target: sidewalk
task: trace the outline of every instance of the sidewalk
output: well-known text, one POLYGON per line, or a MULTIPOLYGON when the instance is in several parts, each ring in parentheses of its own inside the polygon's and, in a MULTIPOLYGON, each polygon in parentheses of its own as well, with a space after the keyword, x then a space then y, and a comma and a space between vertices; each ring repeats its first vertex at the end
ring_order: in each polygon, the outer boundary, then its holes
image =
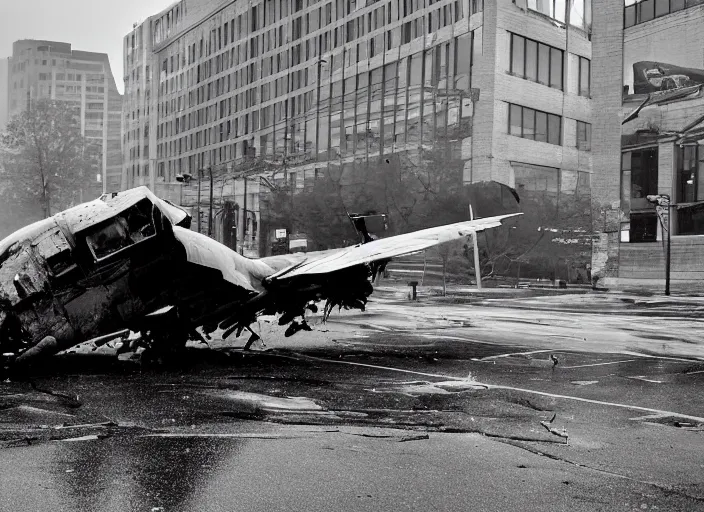
MULTIPOLYGON (((447 284, 446 289, 446 296, 442 296, 442 286, 417 286, 417 302, 437 304, 469 304, 529 309, 572 311, 584 311, 610 313, 621 312, 629 314, 704 317, 704 296, 674 295, 666 296, 662 293, 651 293, 614 290, 595 290, 587 286, 573 286, 566 288, 533 287, 525 288, 486 288, 478 289, 473 286, 447 284)), ((398 302, 410 302, 411 287, 402 282, 382 281, 379 286, 375 285, 373 299, 398 302)))

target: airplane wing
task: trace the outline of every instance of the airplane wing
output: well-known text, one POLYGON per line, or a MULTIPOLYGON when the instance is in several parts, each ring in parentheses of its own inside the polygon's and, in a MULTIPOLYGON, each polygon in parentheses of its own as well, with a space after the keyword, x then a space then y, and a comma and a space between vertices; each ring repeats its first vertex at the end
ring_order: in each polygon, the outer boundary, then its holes
MULTIPOLYGON (((305 320, 306 310, 317 311, 316 302, 325 301, 323 319, 327 318, 334 307, 363 310, 373 289, 370 279, 381 266, 392 258, 416 252, 484 230, 500 226, 504 220, 521 214, 512 214, 460 222, 381 239, 335 251, 306 254, 299 260, 264 258, 258 262, 273 271, 261 281, 265 290, 245 304, 239 305, 223 314, 224 319, 219 322, 219 327, 224 330, 223 339, 233 332, 248 328, 259 314, 280 314, 279 325, 290 324, 284 335, 289 336, 301 330, 310 330, 305 320)), ((263 273, 257 272, 258 278, 263 273)))
POLYGON ((520 215, 521 213, 505 215, 460 222, 376 240, 337 251, 325 257, 299 263, 282 270, 270 276, 266 281, 271 282, 283 279, 290 279, 301 275, 325 274, 345 269, 354 266, 401 256, 424 250, 449 241, 459 239, 480 231, 500 226, 503 220, 520 215))

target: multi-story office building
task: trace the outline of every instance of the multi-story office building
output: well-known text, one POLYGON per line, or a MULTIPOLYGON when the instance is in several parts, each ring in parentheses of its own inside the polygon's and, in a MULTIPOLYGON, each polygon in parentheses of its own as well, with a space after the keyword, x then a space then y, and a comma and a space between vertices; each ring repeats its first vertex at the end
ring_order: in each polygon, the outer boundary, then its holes
POLYGON ((100 179, 103 190, 119 190, 122 184, 121 146, 120 139, 121 96, 117 90, 108 59, 107 54, 72 50, 70 43, 38 40, 18 40, 13 45, 13 54, 9 61, 8 86, 9 117, 26 109, 32 100, 42 98, 70 102, 77 107, 81 124, 81 132, 87 139, 96 141, 102 147, 102 159, 100 179))
MULTIPOLYGON (((567 9, 564 1, 460 0, 265 0, 252 2, 214 0, 203 2, 183 0, 150 18, 151 54, 151 108, 149 117, 155 188, 186 172, 196 176, 199 169, 216 169, 216 177, 243 158, 253 155, 284 166, 288 182, 301 189, 324 168, 344 169, 361 160, 369 161, 395 152, 413 154, 443 138, 455 144, 465 163, 464 180, 468 183, 491 179, 501 181, 526 191, 550 195, 553 202, 561 195, 589 190, 590 154, 590 0, 574 0, 567 9)), ((236 180, 222 181, 217 194, 243 205, 244 183, 236 180)), ((251 182, 246 202, 253 218, 247 217, 248 233, 253 237, 257 211, 258 182, 251 182)), ((184 203, 190 200, 194 186, 184 187, 184 203)), ((130 174, 131 183, 137 183, 140 175, 130 174)), ((131 170, 138 157, 125 166, 131 170)))
POLYGON ((8 82, 9 58, 0 58, 0 131, 3 130, 7 123, 9 114, 9 110, 8 95, 9 91, 8 86, 8 82))
POLYGON ((123 161, 123 188, 145 185, 154 188, 154 173, 153 169, 154 155, 150 150, 150 141, 151 73, 150 60, 152 56, 152 39, 150 18, 145 21, 134 24, 133 29, 124 39, 124 55, 123 64, 125 89, 123 99, 122 139, 123 161))
POLYGON ((595 144, 595 187, 599 187, 603 218, 596 228, 598 237, 594 255, 596 271, 609 282, 624 286, 642 286, 661 289, 665 275, 667 229, 671 234, 672 285, 674 289, 692 286, 699 287, 704 277, 704 203, 704 149, 704 96, 702 92, 704 81, 704 2, 700 0, 626 0, 622 3, 600 1, 595 8, 595 34, 603 35, 594 41, 597 82, 593 114, 600 127, 595 144), (667 194, 674 205, 664 220, 665 229, 647 195, 667 194))

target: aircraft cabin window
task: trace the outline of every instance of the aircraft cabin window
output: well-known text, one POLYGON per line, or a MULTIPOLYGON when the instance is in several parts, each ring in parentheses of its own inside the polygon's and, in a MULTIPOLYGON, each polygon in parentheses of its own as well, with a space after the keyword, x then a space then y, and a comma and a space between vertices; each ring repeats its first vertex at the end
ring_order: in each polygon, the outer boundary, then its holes
POLYGON ((143 201, 115 217, 111 222, 103 226, 86 237, 89 246, 95 258, 99 261, 119 251, 156 235, 156 231, 151 214, 151 203, 143 201))

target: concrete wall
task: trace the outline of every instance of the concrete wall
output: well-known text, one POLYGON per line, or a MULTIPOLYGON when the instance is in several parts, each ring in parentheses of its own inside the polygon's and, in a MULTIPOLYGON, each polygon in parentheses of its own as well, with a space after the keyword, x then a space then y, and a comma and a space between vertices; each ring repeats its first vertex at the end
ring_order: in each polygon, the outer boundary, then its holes
MULTIPOLYGON (((646 287, 654 291, 665 286, 665 269, 666 247, 665 243, 643 243, 639 244, 622 244, 619 257, 619 276, 618 287, 625 289, 646 287)), ((698 236, 681 236, 672 238, 671 253, 671 291, 701 291, 701 284, 704 280, 704 237, 698 236)))
POLYGON ((593 100, 592 123, 592 207, 594 239, 592 257, 592 275, 607 283, 618 276, 618 267, 620 198, 622 91, 623 45, 623 2, 611 0, 593 0, 593 16, 591 93, 593 100))

